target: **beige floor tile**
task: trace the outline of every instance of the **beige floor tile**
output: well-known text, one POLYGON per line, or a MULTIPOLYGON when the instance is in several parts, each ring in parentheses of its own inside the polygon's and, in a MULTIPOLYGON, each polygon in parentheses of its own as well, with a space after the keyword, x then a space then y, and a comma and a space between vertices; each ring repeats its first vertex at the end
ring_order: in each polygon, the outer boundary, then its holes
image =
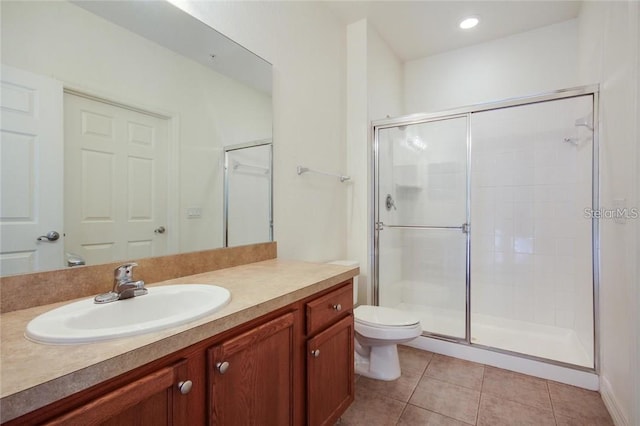
POLYGON ((369 393, 373 392, 404 402, 408 401, 422 376, 433 355, 433 353, 399 345, 398 349, 401 367, 401 377, 393 381, 384 381, 362 377, 358 379, 358 383, 362 386, 365 392, 369 393))
POLYGON ((426 376, 424 376, 420 381, 409 402, 414 405, 471 424, 475 424, 480 396, 480 392, 475 390, 442 381, 426 376))
POLYGON ((468 361, 441 355, 435 354, 428 366, 425 375, 442 381, 480 391, 481 390, 484 370, 484 365, 468 361))
POLYGON ((385 381, 361 377, 357 383, 366 393, 375 393, 407 403, 422 376, 421 373, 412 372, 409 370, 403 370, 400 378, 393 381, 385 381))
POLYGON ((556 417, 556 425, 559 426, 595 426, 599 423, 592 423, 587 420, 583 419, 575 419, 556 414, 555 419, 556 417))
POLYGON ((469 424, 446 416, 408 404, 401 416, 397 426, 418 426, 416 425, 425 426, 468 426, 469 424))
POLYGON ((404 402, 408 401, 422 376, 433 354, 432 353, 412 348, 399 346, 398 348, 401 367, 401 377, 393 381, 385 381, 361 377, 358 382, 365 392, 369 393, 373 392, 404 402))
POLYGON ((605 406, 599 393, 555 382, 549 381, 548 385, 554 413, 558 416, 566 417, 579 420, 583 422, 582 424, 597 425, 613 425, 612 420, 605 406))
POLYGON ((482 394, 487 393, 502 398, 543 409, 552 410, 550 398, 546 380, 509 371, 492 367, 485 366, 484 377, 482 387, 482 394))
POLYGON ((349 426, 353 425, 362 426, 390 426, 396 424, 405 406, 403 402, 374 393, 369 393, 360 386, 360 382, 365 378, 361 378, 356 386, 355 395, 355 400, 343 415, 339 423, 342 426, 349 426))
POLYGON ((478 426, 510 426, 514 425, 523 426, 555 426, 555 419, 552 411, 538 408, 522 404, 483 393, 481 397, 480 406, 478 414, 478 426))
POLYGON ((402 345, 398 345, 398 352, 402 371, 409 370, 418 372, 422 375, 430 362, 434 354, 430 352, 402 345))

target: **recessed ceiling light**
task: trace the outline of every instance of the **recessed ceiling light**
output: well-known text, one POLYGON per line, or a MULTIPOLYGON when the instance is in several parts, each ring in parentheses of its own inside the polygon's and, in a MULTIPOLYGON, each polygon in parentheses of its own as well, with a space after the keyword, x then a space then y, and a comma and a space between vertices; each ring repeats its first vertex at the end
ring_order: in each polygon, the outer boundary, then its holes
POLYGON ((470 29, 474 27, 479 23, 479 19, 476 17, 469 17, 464 19, 459 23, 459 27, 462 29, 470 29))

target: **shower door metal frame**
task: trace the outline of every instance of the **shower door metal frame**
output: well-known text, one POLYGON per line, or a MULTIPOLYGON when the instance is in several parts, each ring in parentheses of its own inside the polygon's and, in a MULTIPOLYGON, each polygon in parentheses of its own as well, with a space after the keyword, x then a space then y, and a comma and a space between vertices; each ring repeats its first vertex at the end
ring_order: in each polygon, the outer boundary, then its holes
POLYGON ((269 204, 268 208, 269 216, 269 241, 273 241, 273 228, 274 224, 273 219, 273 143, 272 139, 262 139, 241 144, 225 146, 224 151, 223 166, 224 170, 223 179, 223 247, 228 247, 229 212, 229 173, 228 154, 234 151, 263 146, 269 146, 269 204))
MULTIPOLYGON (((471 115, 475 113, 585 96, 592 96, 593 126, 592 161, 592 208, 599 211, 599 85, 595 84, 548 92, 536 95, 509 99, 493 102, 462 107, 434 113, 413 114, 404 116, 371 121, 371 198, 373 205, 371 210, 370 227, 373 237, 370 242, 371 273, 373 288, 373 305, 379 305, 379 225, 380 221, 378 181, 379 177, 379 130, 463 117, 467 117, 467 201, 466 220, 470 230, 473 224, 470 223, 471 205, 471 153, 473 148, 471 129, 471 115)), ((599 373, 600 368, 599 333, 599 298, 600 244, 599 221, 596 217, 592 217, 592 238, 593 344, 594 368, 586 367, 555 360, 487 346, 471 342, 471 232, 466 233, 466 275, 465 338, 457 338, 436 333, 423 331, 423 336, 471 346, 518 357, 582 371, 599 373)), ((418 227, 426 229, 435 227, 418 227)))

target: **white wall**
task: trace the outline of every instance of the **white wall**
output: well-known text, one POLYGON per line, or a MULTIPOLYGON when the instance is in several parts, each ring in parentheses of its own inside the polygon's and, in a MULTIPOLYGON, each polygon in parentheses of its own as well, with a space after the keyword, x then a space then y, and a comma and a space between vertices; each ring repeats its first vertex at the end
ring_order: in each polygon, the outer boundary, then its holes
MULTIPOLYGON (((640 207, 638 188, 640 179, 638 161, 640 150, 638 146, 640 134, 638 127, 639 109, 638 74, 640 4, 635 1, 619 2, 585 2, 580 13, 580 73, 583 81, 597 81, 601 84, 600 169, 601 208, 613 208, 615 200, 625 200, 626 207, 640 207)), ((640 425, 640 390, 638 386, 638 368, 640 364, 637 347, 640 325, 638 319, 639 302, 638 297, 639 278, 637 265, 640 254, 637 237, 640 219, 628 220, 621 224, 610 219, 601 221, 600 323, 601 371, 601 389, 604 400, 617 425, 640 425)))
POLYGON ((297 176, 295 166, 300 165, 328 172, 346 172, 346 111, 345 107, 346 37, 344 26, 323 5, 313 2, 199 2, 175 1, 179 6, 273 64, 274 160, 274 231, 279 257, 320 261, 346 257, 346 193, 348 186, 336 179, 309 174, 297 176))
POLYGON ((372 156, 370 136, 370 121, 390 116, 402 114, 402 104, 403 64, 365 19, 347 26, 347 79, 348 83, 347 100, 347 169, 353 180, 350 184, 347 200, 347 257, 358 260, 361 268, 359 302, 363 303, 371 301, 371 273, 370 250, 372 242, 370 217, 372 213, 371 204, 371 167, 372 156))
POLYGON ((397 116, 403 114, 404 100, 404 65, 398 57, 380 36, 374 28, 368 25, 367 30, 367 74, 368 116, 371 121, 397 116))
MULTIPOLYGON (((631 359, 635 359, 634 365, 640 365, 640 285, 637 284, 640 280, 640 262, 636 262, 635 280, 631 281, 636 283, 636 290, 635 306, 632 310, 634 314, 631 323, 636 325, 636 329, 631 331, 635 336, 636 341, 635 356, 631 359)), ((631 417, 636 424, 640 423, 640 368, 634 368, 635 378, 631 378, 635 385, 635 389, 632 391, 635 396, 635 409, 631 417)), ((636 201, 640 202, 640 167, 640 149, 636 147, 636 166, 634 183, 636 183, 636 201)), ((637 43, 636 62, 636 81, 640 80, 640 43, 637 43)), ((636 254, 640 249, 640 224, 636 223, 636 246, 635 244, 636 254)), ((636 113, 640 114, 640 84, 637 84, 636 97, 636 113)), ((640 136, 640 120, 636 120, 636 141, 640 136)))
POLYGON ((366 303, 369 299, 371 289, 370 263, 368 252, 370 243, 369 222, 368 218, 371 210, 369 177, 368 173, 370 154, 368 135, 368 116, 367 33, 368 25, 366 20, 362 20, 347 26, 347 173, 352 176, 347 195, 347 258, 359 261, 360 267, 360 274, 358 282, 358 303, 366 303))
MULTIPOLYGON (((170 153, 172 158, 179 157, 180 175, 178 221, 180 229, 179 250, 188 251, 222 246, 222 146, 271 137, 271 97, 236 82, 69 3, 57 1, 53 2, 2 2, 2 59, 4 63, 63 81, 65 85, 91 94, 177 117, 174 129, 179 149, 170 153), (201 207, 202 219, 186 219, 186 208, 201 207)), ((168 232, 174 235, 175 229, 169 224, 168 232)))
POLYGON ((574 19, 527 32, 408 62, 405 65, 405 113, 435 112, 462 106, 494 101, 507 98, 525 96, 575 86, 577 69, 577 20, 574 19))

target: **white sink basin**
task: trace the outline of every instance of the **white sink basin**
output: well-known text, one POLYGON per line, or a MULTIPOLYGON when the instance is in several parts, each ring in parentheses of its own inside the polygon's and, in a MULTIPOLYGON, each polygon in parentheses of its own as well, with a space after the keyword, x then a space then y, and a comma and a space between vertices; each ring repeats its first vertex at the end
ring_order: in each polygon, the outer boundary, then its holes
POLYGON ((40 343, 63 344, 71 344, 92 342, 147 333, 183 324, 213 313, 228 304, 231 295, 227 289, 214 285, 192 284, 181 284, 156 287, 148 287, 148 294, 104 304, 95 304, 92 298, 72 303, 49 311, 35 318, 27 325, 25 336, 29 339, 40 343))

